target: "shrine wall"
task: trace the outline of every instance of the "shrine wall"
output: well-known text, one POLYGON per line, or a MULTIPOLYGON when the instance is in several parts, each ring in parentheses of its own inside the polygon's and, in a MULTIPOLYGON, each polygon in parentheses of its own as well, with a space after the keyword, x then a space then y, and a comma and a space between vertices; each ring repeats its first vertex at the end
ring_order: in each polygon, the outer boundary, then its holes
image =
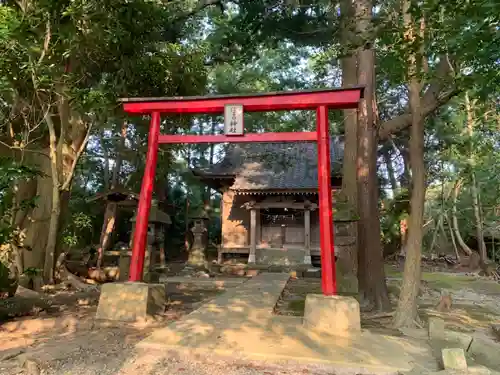
POLYGON ((222 247, 226 248, 237 247, 244 247, 249 246, 250 216, 249 211, 241 207, 248 199, 247 197, 240 195, 236 195, 234 191, 228 190, 223 193, 222 198, 222 247))

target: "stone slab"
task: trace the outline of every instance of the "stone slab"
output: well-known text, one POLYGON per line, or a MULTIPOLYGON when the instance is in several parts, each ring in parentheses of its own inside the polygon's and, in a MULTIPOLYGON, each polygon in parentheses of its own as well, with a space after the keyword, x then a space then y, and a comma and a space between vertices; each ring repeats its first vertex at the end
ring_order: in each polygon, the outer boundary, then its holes
POLYGON ((143 319, 163 311, 166 300, 166 292, 165 285, 161 284, 152 284, 132 282, 108 283, 103 285, 101 289, 101 293, 96 315, 96 319, 121 321, 135 321, 139 319, 143 319))
POLYGON ((460 348, 446 348, 442 350, 442 359, 443 365, 445 370, 467 370, 467 363, 464 350, 460 348))
POLYGON ((355 337, 342 337, 315 333, 302 326, 301 317, 273 317, 267 321, 251 317, 246 321, 235 319, 209 322, 203 318, 205 314, 191 314, 189 321, 178 322, 156 331, 149 337, 138 344, 139 348, 201 355, 227 357, 245 361, 260 361, 278 363, 325 366, 332 373, 337 373, 338 369, 352 370, 356 373, 372 374, 382 372, 393 373, 412 370, 415 361, 433 362, 432 352, 424 345, 402 338, 363 332, 355 337))
POLYGON ((183 276, 177 276, 167 277, 162 275, 159 279, 161 283, 174 283, 191 284, 197 286, 205 287, 224 288, 236 287, 248 281, 248 278, 244 277, 240 278, 223 277, 207 278, 187 277, 183 276))
POLYGON ((437 339, 439 340, 443 340, 445 335, 445 320, 439 317, 429 317, 428 322, 428 334, 430 339, 433 340, 437 339))
POLYGON ((312 331, 322 334, 326 334, 342 336, 351 336, 361 333, 360 314, 359 302, 354 297, 338 296, 328 296, 313 294, 308 294, 306 297, 303 323, 306 328, 312 331))
POLYGON ((468 351, 473 340, 472 336, 466 333, 448 330, 446 329, 444 339, 445 337, 445 342, 448 347, 460 348, 467 352, 468 351))
POLYGON ((273 310, 289 278, 288 274, 276 273, 262 273, 243 284, 227 291, 190 314, 167 326, 156 330, 147 338, 138 344, 139 348, 166 350, 190 355, 194 353, 212 358, 218 357, 273 363, 300 364, 308 366, 323 366, 333 373, 337 368, 355 369, 356 373, 392 373, 411 370, 415 362, 433 363, 431 349, 424 344, 398 337, 385 336, 362 332, 358 335, 346 337, 315 332, 303 326, 301 317, 287 317, 274 315, 273 310))
POLYGON ((444 348, 460 348, 467 352, 473 339, 472 336, 466 333, 454 331, 446 329, 445 321, 440 317, 429 317, 428 324, 428 335, 432 346, 438 354, 444 348))
POLYGON ((500 343, 486 337, 475 335, 469 348, 468 352, 474 359, 476 363, 487 366, 487 367, 496 369, 500 369, 500 343))

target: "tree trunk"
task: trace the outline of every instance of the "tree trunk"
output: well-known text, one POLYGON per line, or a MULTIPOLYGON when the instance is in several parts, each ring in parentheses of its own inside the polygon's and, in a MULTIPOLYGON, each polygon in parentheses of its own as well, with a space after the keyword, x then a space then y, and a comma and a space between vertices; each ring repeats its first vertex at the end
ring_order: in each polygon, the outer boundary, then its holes
POLYGON ((431 243, 429 250, 432 253, 436 243, 438 232, 441 230, 442 226, 443 216, 440 212, 439 217, 437 223, 434 219, 435 224, 434 231, 431 243))
POLYGON ((484 234, 482 221, 480 211, 480 204, 477 183, 474 171, 471 171, 471 193, 472 197, 474 214, 475 218, 476 226, 476 233, 477 241, 479 249, 480 260, 482 265, 488 262, 486 246, 484 239, 484 234))
POLYGON ((25 218, 17 222, 17 227, 20 228, 22 240, 21 241, 23 252, 24 268, 34 268, 42 270, 44 266, 44 255, 48 237, 50 219, 52 207, 52 183, 50 175, 50 169, 47 171, 48 158, 44 157, 40 161, 41 170, 45 171, 46 175, 38 177, 36 181, 36 190, 32 198, 39 197, 36 202, 36 206, 32 209, 25 210, 25 218))
POLYGON ((475 165, 474 156, 475 149, 474 148, 474 142, 473 138, 474 134, 474 118, 472 106, 467 91, 465 94, 465 101, 467 116, 467 125, 470 142, 470 149, 469 164, 471 179, 471 193, 476 226, 476 235, 479 251, 481 265, 487 264, 487 255, 486 246, 484 240, 483 225, 481 217, 481 210, 476 177, 474 169, 475 165))
POLYGON ((54 280, 54 268, 55 256, 57 244, 59 229, 60 218, 61 210, 61 203, 60 194, 59 190, 57 186, 53 186, 52 201, 52 207, 50 219, 49 230, 47 234, 47 243, 45 251, 45 256, 43 272, 43 276, 45 283, 53 284, 54 280))
POLYGON ((45 283, 53 284, 54 280, 55 252, 56 250, 61 210, 60 193, 60 187, 59 170, 61 166, 61 161, 58 154, 60 153, 60 147, 58 144, 55 128, 49 113, 45 116, 49 131, 49 151, 51 167, 52 191, 52 207, 51 211, 47 243, 45 251, 44 265, 43 272, 43 276, 45 283))
POLYGON ((103 224, 101 232, 98 250, 98 257, 96 265, 98 269, 101 267, 104 255, 104 253, 108 248, 111 241, 111 237, 116 224, 117 208, 117 204, 114 202, 108 202, 106 205, 103 224))
POLYGON ((354 11, 356 23, 356 31, 359 37, 366 41, 364 45, 359 47, 357 52, 358 68, 358 84, 365 86, 365 94, 358 111, 358 158, 357 167, 359 223, 358 227, 359 235, 358 277, 360 292, 360 297, 365 307, 380 310, 390 309, 390 304, 385 277, 383 257, 380 234, 380 223, 378 203, 377 168, 377 148, 378 142, 377 131, 374 121, 374 106, 375 102, 374 89, 375 61, 374 51, 370 42, 374 38, 371 34, 373 29, 372 20, 372 10, 374 3, 370 0, 359 0, 354 3, 354 11))
MULTIPOLYGON (((423 222, 426 186, 426 174, 424 160, 424 123, 422 112, 420 91, 421 87, 418 68, 418 52, 410 53, 409 70, 410 81, 409 88, 409 98, 412 117, 412 124, 410 130, 410 152, 412 183, 410 206, 409 228, 402 286, 394 319, 394 326, 398 328, 414 326, 417 319, 417 301, 421 277, 421 261, 423 234, 423 222)), ((406 1, 403 9, 406 28, 406 38, 409 43, 414 42, 416 36, 414 23, 410 11, 410 2, 406 1)))
MULTIPOLYGON (((103 224, 101 231, 100 240, 98 250, 97 268, 99 269, 102 264, 104 253, 107 249, 111 241, 110 240, 116 224, 118 208, 117 203, 107 201, 103 224)), ((119 176, 121 169, 123 157, 122 156, 125 146, 127 126, 127 122, 123 122, 121 127, 120 140, 117 146, 117 153, 111 179, 110 188, 115 189, 119 184, 119 176)))
POLYGON ((410 168, 411 170, 410 163, 410 157, 408 151, 408 143, 405 138, 399 137, 398 145, 397 147, 400 153, 403 160, 403 172, 400 176, 400 187, 409 191, 411 187, 410 184, 411 177, 410 168))
POLYGON ((45 282, 50 283, 54 282, 54 276, 55 258, 61 221, 61 208, 62 196, 69 200, 70 192, 75 170, 77 163, 87 144, 90 134, 92 124, 86 124, 75 112, 69 121, 69 103, 62 93, 58 106, 58 115, 61 122, 57 133, 53 120, 51 111, 47 111, 44 119, 49 131, 49 146, 51 186, 51 211, 45 251, 44 262, 43 275, 45 282))
POLYGON ((101 146, 103 150, 104 161, 103 172, 103 183, 104 189, 105 191, 109 190, 110 186, 110 179, 109 172, 110 168, 109 153, 107 147, 104 142, 104 131, 103 129, 103 133, 101 136, 101 146))
POLYGON ((462 179, 458 179, 455 183, 453 188, 452 205, 452 221, 454 233, 459 245, 466 255, 471 256, 473 252, 467 245, 463 239, 460 233, 458 222, 457 211, 457 200, 460 190, 462 182, 462 179))
MULTIPOLYGON (((343 165, 342 194, 346 199, 347 203, 354 213, 358 213, 357 190, 357 142, 358 144, 357 114, 355 109, 343 110, 344 128, 344 152, 343 165)), ((351 45, 353 29, 353 9, 350 0, 342 0, 340 4, 342 21, 342 39, 345 46, 351 45)), ((341 59, 342 77, 342 86, 357 85, 357 61, 356 54, 348 50, 348 54, 341 59)), ((346 265, 345 269, 352 270, 354 277, 357 273, 358 267, 358 243, 356 240, 347 250, 346 265)), ((358 237, 357 223, 353 223, 353 225, 349 225, 348 235, 354 238, 358 237)))
POLYGON ((397 180, 395 175, 394 166, 392 161, 392 157, 391 155, 388 147, 383 147, 382 149, 382 153, 387 170, 389 180, 393 194, 394 195, 398 189, 397 180))
POLYGON ((461 262, 460 261, 460 256, 458 250, 458 249, 455 238, 451 221, 450 221, 448 216, 446 213, 446 221, 448 225, 449 230, 453 248, 456 256, 457 261, 461 262))

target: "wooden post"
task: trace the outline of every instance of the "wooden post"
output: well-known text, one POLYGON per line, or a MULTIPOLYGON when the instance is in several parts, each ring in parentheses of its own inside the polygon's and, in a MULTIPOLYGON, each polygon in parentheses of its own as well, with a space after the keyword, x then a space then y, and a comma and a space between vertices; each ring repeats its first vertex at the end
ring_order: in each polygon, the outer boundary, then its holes
POLYGON ((148 141, 148 148, 146 160, 146 165, 142 183, 137 212, 133 240, 132 253, 129 276, 129 281, 136 282, 142 281, 147 243, 148 222, 151 206, 151 201, 156 170, 160 129, 160 125, 161 121, 159 112, 153 112, 151 115, 151 122, 148 141))
POLYGON ((305 251, 304 264, 312 265, 310 264, 312 264, 310 252, 310 232, 311 234, 310 227, 310 210, 305 208, 304 213, 304 234, 305 244, 304 242, 305 251))
POLYGON ((256 208, 256 249, 261 243, 262 237, 261 218, 260 212, 260 208, 256 208))
POLYGON ((317 108, 317 125, 318 141, 317 145, 318 151, 318 174, 319 196, 320 237, 322 289, 324 295, 328 296, 336 294, 336 275, 334 255, 334 229, 332 207, 331 173, 330 152, 330 143, 328 119, 328 106, 322 105, 317 108))
POLYGON ((257 218, 257 213, 256 209, 252 208, 250 211, 250 249, 248 261, 249 264, 257 262, 256 261, 256 240, 257 218))

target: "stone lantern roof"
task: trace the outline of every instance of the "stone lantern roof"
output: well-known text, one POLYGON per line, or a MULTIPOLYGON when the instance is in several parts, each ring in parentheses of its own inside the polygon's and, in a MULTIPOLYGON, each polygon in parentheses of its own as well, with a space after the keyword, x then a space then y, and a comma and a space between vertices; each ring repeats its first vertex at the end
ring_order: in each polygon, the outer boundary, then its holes
MULTIPOLYGON (((151 205, 151 207, 148 222, 151 223, 158 223, 168 225, 170 225, 172 222, 169 215, 165 212, 159 209, 158 205, 158 201, 153 199, 151 205)), ((137 213, 137 211, 132 218, 130 220, 131 222, 135 222, 137 213)))

